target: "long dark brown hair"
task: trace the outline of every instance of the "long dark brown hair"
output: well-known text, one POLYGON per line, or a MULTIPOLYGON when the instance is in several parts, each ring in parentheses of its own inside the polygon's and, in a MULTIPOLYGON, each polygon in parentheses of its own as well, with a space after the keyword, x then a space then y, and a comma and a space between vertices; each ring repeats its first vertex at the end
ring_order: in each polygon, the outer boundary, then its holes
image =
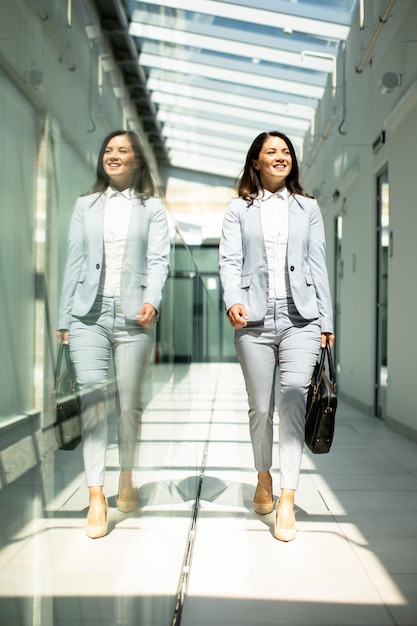
POLYGON ((96 180, 93 189, 94 192, 104 192, 110 184, 109 177, 104 170, 103 161, 105 150, 110 140, 117 136, 126 135, 130 143, 136 159, 140 161, 140 167, 134 173, 131 186, 137 196, 143 198, 154 196, 158 190, 149 167, 143 155, 138 135, 134 131, 117 130, 108 134, 102 142, 97 161, 96 176, 96 180))
POLYGON ((258 159, 261 150, 266 140, 270 137, 279 137, 285 142, 289 150, 292 161, 292 166, 289 174, 286 178, 285 183, 289 193, 293 194, 308 195, 304 191, 299 181, 299 169, 296 154, 292 142, 284 133, 277 131, 269 131, 259 134, 253 141, 248 151, 242 175, 237 184, 237 190, 238 196, 246 199, 250 206, 253 202, 254 198, 261 193, 263 189, 260 178, 260 172, 253 166, 253 161, 258 159))

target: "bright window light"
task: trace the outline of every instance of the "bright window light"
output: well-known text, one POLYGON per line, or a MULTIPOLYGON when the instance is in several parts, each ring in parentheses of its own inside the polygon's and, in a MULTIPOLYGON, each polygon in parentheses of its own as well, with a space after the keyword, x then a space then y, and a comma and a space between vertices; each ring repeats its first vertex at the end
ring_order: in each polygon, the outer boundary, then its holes
POLYGON ((193 154, 192 156, 186 152, 172 152, 170 155, 170 164, 175 167, 215 174, 217 175, 229 177, 235 179, 239 176, 241 168, 230 164, 226 161, 215 159, 206 159, 202 158, 198 159, 193 154))
POLYGON ((177 45, 182 47, 187 46, 244 57, 261 61, 275 62, 280 64, 306 68, 327 73, 332 71, 332 61, 325 58, 317 58, 305 57, 297 52, 286 51, 281 49, 260 46, 249 43, 199 34, 136 22, 132 22, 129 29, 129 33, 134 36, 177 45))
POLYGON ((167 139, 166 146, 171 152, 179 151, 195 155, 199 158, 201 157, 208 158, 216 158, 227 161, 234 164, 238 169, 243 167, 244 160, 246 156, 246 153, 249 143, 244 150, 238 150, 232 151, 228 143, 221 148, 206 145, 202 143, 191 143, 179 140, 167 139))
MULTIPOLYGON (((243 162, 250 145, 254 138, 263 130, 257 129, 255 134, 246 136, 241 132, 234 137, 213 133, 210 128, 204 129, 192 129, 188 126, 178 126, 164 126, 164 134, 168 142, 172 140, 180 142, 182 146, 188 146, 192 145, 199 146, 199 152, 203 154, 205 146, 218 146, 220 150, 226 147, 229 152, 229 159, 234 159, 234 152, 243 156, 239 166, 243 168, 243 162)), ((299 155, 302 148, 302 139, 294 135, 289 135, 296 151, 299 155)))
POLYGON ((202 130, 198 131, 194 131, 189 128, 173 127, 168 126, 164 130, 167 143, 171 141, 177 140, 186 144, 192 144, 202 146, 208 146, 222 148, 226 145, 229 150, 244 153, 248 150, 250 144, 254 137, 249 142, 246 140, 239 140, 242 138, 232 138, 228 136, 225 140, 224 136, 209 133, 202 130))
POLYGON ((152 0, 153 5, 204 14, 259 24, 287 30, 291 32, 300 32, 336 40, 346 40, 350 26, 331 22, 331 16, 328 21, 306 18, 276 11, 253 8, 229 3, 210 0, 199 0, 197 4, 195 0, 152 0))
MULTIPOLYGON (((198 117, 193 117, 188 113, 177 113, 169 111, 160 110, 157 116, 159 121, 165 124, 175 126, 181 126, 191 128, 195 130, 204 130, 222 135, 240 138, 246 138, 251 142, 261 131, 258 123, 258 119, 254 125, 234 125, 230 123, 217 121, 198 117)), ((299 136, 303 136, 302 132, 299 136)))
POLYGON ((193 74, 237 84, 250 85, 257 85, 261 82, 262 88, 267 89, 305 96, 307 98, 321 98, 324 91, 323 87, 265 76, 260 78, 258 74, 245 72, 188 61, 146 53, 141 53, 139 57, 139 63, 146 67, 156 68, 164 70, 186 74, 193 74))
POLYGON ((207 280, 207 286, 208 290, 216 290, 218 285, 217 284, 217 279, 214 277, 209 277, 207 280))
MULTIPOLYGON (((215 115, 232 118, 237 125, 240 119, 253 122, 254 113, 252 109, 236 107, 179 96, 175 96, 166 94, 158 94, 154 92, 151 99, 156 103, 160 105, 159 111, 165 111, 169 112, 169 107, 173 107, 181 109, 189 109, 191 113, 196 110, 209 113, 215 115)), ((309 125, 308 121, 274 114, 263 112, 259 114, 259 120, 263 126, 274 127, 285 126, 305 132, 309 125)))
MULTIPOLYGON (((150 91, 158 94, 156 98, 160 98, 167 94, 195 98, 212 102, 216 102, 232 106, 247 108, 249 110, 253 109, 253 98, 239 94, 232 93, 231 91, 220 91, 212 89, 195 87, 196 86, 164 80, 152 76, 147 82, 147 86, 150 91)), ((256 103, 256 107, 257 111, 271 112, 272 109, 277 115, 284 115, 290 117, 294 117, 310 121, 314 111, 314 107, 310 106, 282 103, 260 97, 256 103)))

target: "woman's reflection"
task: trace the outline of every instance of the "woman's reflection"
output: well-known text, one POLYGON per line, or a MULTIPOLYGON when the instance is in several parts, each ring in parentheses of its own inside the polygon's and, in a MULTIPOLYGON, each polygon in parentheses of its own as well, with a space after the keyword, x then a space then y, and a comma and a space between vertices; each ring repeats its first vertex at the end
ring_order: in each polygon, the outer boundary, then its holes
POLYGON ((70 228, 68 253, 61 298, 57 336, 59 342, 69 342, 81 391, 90 390, 83 397, 83 452, 86 481, 89 492, 89 507, 86 532, 93 539, 107 534, 107 500, 103 492, 107 441, 107 387, 110 361, 113 357, 116 378, 119 461, 121 468, 117 500, 118 510, 129 512, 138 508, 138 497, 131 472, 137 461, 138 434, 142 410, 141 399, 144 378, 154 340, 154 326, 168 272, 170 243, 166 215, 161 200, 155 197, 156 189, 151 173, 142 153, 138 136, 134 132, 114 131, 104 139, 98 157, 96 181, 92 193, 81 197, 76 202, 70 228))

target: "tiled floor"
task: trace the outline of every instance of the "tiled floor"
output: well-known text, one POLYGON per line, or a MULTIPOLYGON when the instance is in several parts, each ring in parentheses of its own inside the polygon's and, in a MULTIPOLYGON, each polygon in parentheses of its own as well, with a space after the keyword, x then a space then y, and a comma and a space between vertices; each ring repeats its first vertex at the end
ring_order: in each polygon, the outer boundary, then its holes
MULTIPOLYGON (((156 366, 153 376, 154 396, 145 413, 137 477, 141 504, 140 511, 125 516, 114 508, 118 476, 116 444, 110 437, 106 490, 111 508, 108 537, 94 541, 86 538, 84 529, 87 506, 80 451, 52 453, 40 468, 0 491, 0 528, 2 547, 0 554, 0 624, 6 626, 238 626, 327 626, 417 626, 417 446, 384 426, 381 421, 364 415, 344 403, 339 404, 335 442, 329 455, 317 456, 305 452, 296 510, 298 533, 295 542, 284 544, 273 538, 273 514, 261 517, 251 510, 256 477, 248 435, 246 396, 238 364, 200 364, 189 367, 178 364, 169 378, 165 366, 156 366)), ((279 491, 277 448, 274 467, 275 493, 279 491)))

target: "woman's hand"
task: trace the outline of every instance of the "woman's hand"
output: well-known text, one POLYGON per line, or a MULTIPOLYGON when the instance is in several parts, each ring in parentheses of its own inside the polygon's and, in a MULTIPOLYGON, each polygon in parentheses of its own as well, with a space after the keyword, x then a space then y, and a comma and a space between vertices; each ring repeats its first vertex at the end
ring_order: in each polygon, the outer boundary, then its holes
POLYGON ((157 312, 154 306, 148 303, 144 303, 140 309, 136 317, 136 320, 138 324, 146 328, 151 328, 154 324, 157 314, 157 312))
POLYGON ((229 308, 227 314, 230 322, 233 328, 237 329, 242 328, 246 326, 249 318, 248 318, 246 310, 243 304, 236 304, 229 308))
POLYGON ((328 341, 330 346, 328 347, 333 348, 335 337, 334 333, 330 333, 326 332, 328 333, 321 333, 321 348, 325 348, 326 346, 326 342, 328 341))
POLYGON ((62 344, 61 343, 65 344, 69 344, 69 331, 64 329, 65 330, 60 330, 56 331, 56 336, 58 344, 62 344))

